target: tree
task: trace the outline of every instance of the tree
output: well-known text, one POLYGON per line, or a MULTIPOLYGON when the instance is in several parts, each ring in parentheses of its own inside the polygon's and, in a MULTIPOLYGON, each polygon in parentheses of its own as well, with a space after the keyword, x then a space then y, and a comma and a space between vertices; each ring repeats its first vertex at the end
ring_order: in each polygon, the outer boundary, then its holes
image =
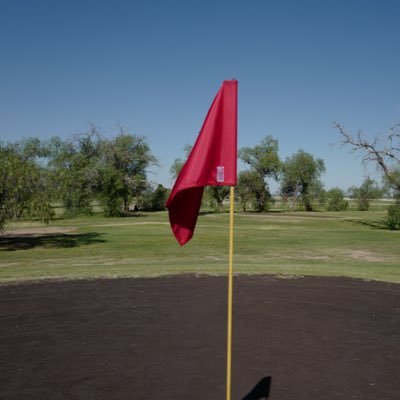
POLYGON ((51 198, 48 189, 48 178, 44 169, 39 166, 34 160, 37 154, 28 155, 18 150, 18 146, 0 147, 0 231, 3 231, 8 220, 25 216, 37 217, 48 224, 53 215, 53 211, 50 202, 51 198))
POLYGON ((378 186, 371 178, 366 178, 360 187, 353 186, 348 190, 351 198, 357 199, 358 210, 363 211, 368 211, 370 204, 370 200, 379 198, 384 194, 384 189, 378 187, 378 186))
POLYGON ((265 200, 268 196, 264 181, 257 172, 253 171, 243 171, 239 173, 238 180, 238 191, 241 204, 244 212, 246 212, 248 203, 252 205, 256 211, 263 211, 266 205, 265 200))
POLYGON ((377 167, 383 174, 388 185, 394 192, 397 203, 400 203, 400 123, 390 128, 386 134, 378 136, 372 139, 368 139, 360 130, 356 135, 349 134, 340 123, 334 122, 334 126, 339 132, 341 136, 341 142, 343 146, 349 146, 352 152, 361 154, 362 158, 362 163, 366 165, 371 163, 377 167))
POLYGON ((88 131, 75 135, 72 140, 64 141, 57 137, 52 138, 49 145, 50 150, 49 155, 49 168, 54 177, 55 185, 55 189, 59 197, 62 201, 67 215, 74 215, 82 213, 89 214, 92 212, 92 203, 97 194, 100 176, 99 175, 99 160, 101 152, 102 138, 97 128, 92 124, 88 131))
POLYGON ((126 186, 124 180, 123 174, 108 164, 99 168, 99 174, 98 195, 103 207, 104 216, 109 217, 116 217, 121 216, 126 207, 123 207, 124 201, 123 199, 126 198, 127 194, 126 186))
MULTIPOLYGON (((176 158, 174 162, 170 168, 170 171, 169 171, 173 179, 176 179, 180 172, 185 162, 185 161, 180 158, 176 158)), ((192 149, 192 146, 188 144, 187 143, 184 147, 185 159, 187 159, 192 149)))
POLYGON ((42 164, 43 159, 47 158, 49 154, 49 146, 38 138, 30 137, 21 140, 14 143, 8 143, 5 148, 13 152, 18 155, 21 159, 26 161, 30 160, 38 164, 42 164))
POLYGON ((156 165, 157 161, 152 154, 149 146, 144 137, 133 135, 126 132, 121 129, 121 133, 113 140, 103 140, 101 148, 101 158, 99 163, 100 179, 99 191, 105 206, 106 214, 112 215, 116 215, 123 210, 127 212, 129 208, 129 203, 133 197, 138 197, 147 188, 147 181, 148 167, 156 165))
POLYGON ((215 210, 219 212, 223 211, 223 203, 227 196, 229 195, 230 191, 230 187, 228 186, 208 186, 206 190, 211 203, 211 207, 215 210))
POLYGON ((149 167, 156 164, 156 159, 152 154, 145 138, 128 133, 121 128, 118 136, 111 140, 104 138, 96 126, 91 125, 87 131, 77 135, 71 141, 63 141, 58 138, 53 138, 50 145, 50 160, 49 165, 57 179, 57 191, 63 202, 67 214, 72 215, 81 213, 90 214, 92 210, 92 204, 95 199, 100 200, 106 216, 118 216, 124 211, 128 211, 131 199, 140 195, 147 188, 147 176, 149 167))
POLYGON ((264 190, 260 190, 257 195, 254 191, 254 196, 258 196, 258 211, 263 211, 266 209, 268 200, 271 197, 269 191, 266 179, 271 178, 278 179, 278 175, 281 169, 281 164, 278 153, 278 141, 274 139, 270 136, 266 136, 261 142, 260 144, 253 147, 245 147, 239 150, 239 156, 249 167, 252 172, 258 175, 259 182, 262 181, 264 186, 264 190))
POLYGON ((390 230, 400 230, 400 204, 394 204, 396 205, 391 205, 388 210, 387 221, 386 219, 386 224, 390 230))
POLYGON ((152 204, 152 210, 155 211, 161 211, 165 210, 165 205, 169 194, 169 190, 159 183, 153 193, 152 204))
POLYGON ((150 185, 139 197, 138 200, 137 205, 140 210, 147 211, 161 211, 165 210, 165 204, 169 194, 169 190, 163 186, 164 185, 159 184, 154 191, 150 185))
POLYGON ((348 202, 344 200, 344 191, 339 188, 336 187, 331 189, 326 192, 327 208, 328 211, 342 211, 347 209, 348 207, 348 202))
POLYGON ((317 197, 322 185, 319 179, 321 175, 325 170, 324 161, 321 159, 316 159, 310 154, 300 149, 298 152, 287 158, 283 166, 281 186, 281 192, 287 196, 293 196, 296 192, 300 193, 302 203, 306 211, 312 211, 312 200, 317 197))

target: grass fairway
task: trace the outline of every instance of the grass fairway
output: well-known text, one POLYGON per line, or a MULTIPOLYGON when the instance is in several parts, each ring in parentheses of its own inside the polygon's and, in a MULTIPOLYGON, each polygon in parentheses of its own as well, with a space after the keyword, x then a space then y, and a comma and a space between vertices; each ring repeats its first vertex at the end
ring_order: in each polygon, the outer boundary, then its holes
MULTIPOLYGON (((0 282, 46 279, 72 279, 106 277, 137 277, 192 273, 218 275, 227 273, 229 214, 205 214, 200 216, 194 238, 187 246, 179 247, 172 236, 166 212, 114 219, 95 217, 55 220, 48 228, 33 222, 13 223, 0 238, 0 282)), ((248 274, 275 274, 285 277, 310 275, 323 276, 343 276, 400 283, 400 233, 384 229, 380 221, 384 218, 386 212, 348 212, 340 213, 319 212, 315 213, 292 212, 261 214, 248 214, 236 213, 235 218, 235 246, 234 267, 235 273, 248 274)))

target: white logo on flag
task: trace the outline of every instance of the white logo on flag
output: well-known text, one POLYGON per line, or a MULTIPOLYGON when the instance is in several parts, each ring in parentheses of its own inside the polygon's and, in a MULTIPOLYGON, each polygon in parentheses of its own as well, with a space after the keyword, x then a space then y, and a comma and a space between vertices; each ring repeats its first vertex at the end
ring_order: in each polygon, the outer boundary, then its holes
POLYGON ((225 178, 224 180, 224 166, 217 166, 217 175, 216 179, 218 183, 220 183, 224 182, 225 178))

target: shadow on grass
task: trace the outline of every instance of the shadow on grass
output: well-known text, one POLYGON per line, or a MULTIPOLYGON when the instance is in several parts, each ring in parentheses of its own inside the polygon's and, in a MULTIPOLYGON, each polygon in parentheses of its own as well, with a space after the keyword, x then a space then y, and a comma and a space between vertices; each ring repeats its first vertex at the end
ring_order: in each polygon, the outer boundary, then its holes
POLYGON ((386 222, 383 220, 362 220, 352 219, 348 219, 346 220, 356 225, 362 225, 370 227, 374 229, 383 230, 389 230, 389 229, 386 222))
POLYGON ((216 211, 214 210, 203 210, 199 212, 199 214, 200 216, 217 214, 224 214, 229 213, 229 210, 216 211))
POLYGON ((121 213, 120 218, 144 218, 149 216, 150 215, 140 211, 133 211, 131 212, 125 212, 121 213))
MULTIPOLYGON (((88 215, 77 215, 73 216, 63 215, 58 215, 52 218, 51 222, 58 221, 65 221, 77 219, 82 218, 92 219, 95 220, 99 218, 104 218, 104 214, 102 213, 94 213, 96 214, 88 215)), ((145 212, 125 212, 120 215, 112 218, 144 218, 149 217, 149 214, 143 213, 145 212)), ((27 219, 26 221, 42 222, 39 219, 27 219)), ((21 219, 22 222, 25 219, 21 219)))
POLYGON ((29 234, 18 236, 6 235, 0 238, 0 251, 6 251, 27 250, 38 247, 51 248, 71 248, 80 246, 106 242, 106 240, 102 239, 100 233, 90 232, 92 233, 74 234, 60 234, 60 233, 40 235, 29 235, 29 234))

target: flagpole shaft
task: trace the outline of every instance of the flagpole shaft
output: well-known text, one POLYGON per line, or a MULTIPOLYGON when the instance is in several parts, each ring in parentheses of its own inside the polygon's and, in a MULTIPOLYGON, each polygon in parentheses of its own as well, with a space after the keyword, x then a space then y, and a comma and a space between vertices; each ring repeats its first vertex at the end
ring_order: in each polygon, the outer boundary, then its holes
POLYGON ((230 218, 229 241, 229 263, 228 286, 228 306, 227 341, 227 379, 226 400, 231 400, 231 375, 232 353, 232 320, 233 286, 233 248, 234 206, 234 186, 230 186, 230 218))

